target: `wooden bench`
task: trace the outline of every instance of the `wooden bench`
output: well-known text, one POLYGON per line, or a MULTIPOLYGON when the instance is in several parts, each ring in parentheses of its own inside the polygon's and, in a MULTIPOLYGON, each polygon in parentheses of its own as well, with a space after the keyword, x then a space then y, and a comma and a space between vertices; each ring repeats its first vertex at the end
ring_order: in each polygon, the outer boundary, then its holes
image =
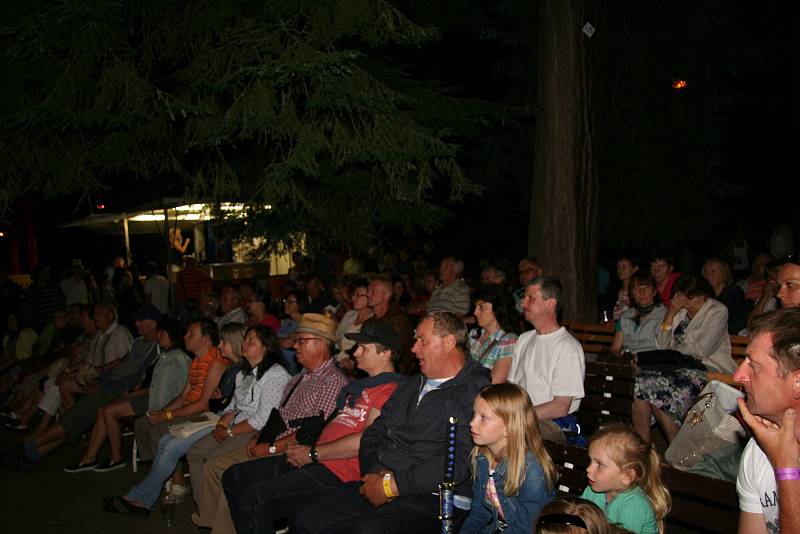
POLYGON ((592 354, 598 354, 604 348, 610 349, 614 338, 614 323, 602 324, 580 323, 573 321, 565 321, 561 324, 580 342, 585 353, 592 354))
MULTIPOLYGON (((564 321, 563 325, 581 344, 585 354, 599 354, 603 348, 610 349, 614 339, 614 323, 604 324, 579 323, 575 321, 564 321)), ((750 339, 746 336, 730 335, 731 349, 731 356, 738 367, 746 356, 746 349, 750 339)), ((715 379, 737 387, 730 374, 718 373, 709 373, 709 380, 715 379)))
POLYGON ((748 336, 730 335, 731 349, 731 356, 739 366, 746 357, 746 349, 749 342, 748 336))
MULTIPOLYGON (((697 475, 676 469, 666 464, 662 464, 662 473, 665 484, 670 491, 673 502, 672 508, 666 519, 666 531, 679 530, 702 533, 727 533, 736 532, 738 523, 738 499, 734 483, 697 475)), ((544 441, 547 449, 558 469, 559 477, 556 486, 558 492, 579 496, 586 486, 586 469, 589 462, 587 449, 548 441, 544 441)))
POLYGON ((585 396, 581 401, 580 407, 576 414, 579 423, 583 428, 583 434, 590 435, 604 425, 615 422, 630 424, 632 405, 634 398, 634 390, 635 370, 632 364, 596 362, 587 361, 584 383, 585 396))

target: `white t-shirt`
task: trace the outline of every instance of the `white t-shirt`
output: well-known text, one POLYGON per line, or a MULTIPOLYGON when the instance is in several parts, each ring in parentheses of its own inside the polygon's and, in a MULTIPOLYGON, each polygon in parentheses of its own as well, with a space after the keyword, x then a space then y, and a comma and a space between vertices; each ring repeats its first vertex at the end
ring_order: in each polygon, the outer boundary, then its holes
POLYGON ((777 485, 774 474, 774 470, 766 455, 753 438, 751 438, 745 448, 740 462, 736 485, 739 498, 740 511, 757 514, 763 514, 768 532, 773 533, 779 533, 778 519, 779 515, 777 485))
POLYGON ((150 295, 150 303, 154 305, 163 314, 169 313, 169 281, 163 276, 156 274, 146 279, 144 283, 144 293, 150 295))
POLYGON ((576 412, 584 395, 585 359, 581 344, 563 327, 554 332, 540 336, 535 330, 521 334, 515 346, 508 380, 527 390, 535 407, 550 401, 556 396, 566 396, 573 397, 569 413, 576 412))
POLYGON ((84 305, 88 304, 88 292, 86 284, 83 280, 76 280, 70 277, 60 281, 60 287, 65 296, 65 303, 67 306, 78 303, 84 305))

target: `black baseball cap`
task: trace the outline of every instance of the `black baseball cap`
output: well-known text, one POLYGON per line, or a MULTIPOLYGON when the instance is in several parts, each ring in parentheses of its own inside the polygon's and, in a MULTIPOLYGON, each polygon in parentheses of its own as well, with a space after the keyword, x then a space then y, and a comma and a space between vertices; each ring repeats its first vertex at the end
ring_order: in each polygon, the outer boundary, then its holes
POLYGON ((400 338, 396 331, 388 324, 376 321, 364 323, 359 333, 346 333, 345 337, 359 344, 364 344, 377 343, 394 351, 399 354, 402 351, 400 338))

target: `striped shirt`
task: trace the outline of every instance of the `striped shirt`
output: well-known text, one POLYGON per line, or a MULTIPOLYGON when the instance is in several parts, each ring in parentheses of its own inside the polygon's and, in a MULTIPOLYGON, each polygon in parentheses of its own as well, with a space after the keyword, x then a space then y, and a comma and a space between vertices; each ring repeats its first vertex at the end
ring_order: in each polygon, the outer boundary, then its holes
POLYGON ((189 404, 200 399, 205 385, 205 381, 210 368, 215 362, 221 363, 225 366, 229 365, 230 361, 222 357, 219 351, 216 347, 212 347, 204 356, 194 359, 189 370, 189 386, 190 388, 184 401, 185 404, 189 404))
POLYGON ((441 286, 436 289, 429 300, 428 307, 428 312, 444 311, 453 313, 460 316, 466 315, 469 311, 471 303, 469 286, 462 280, 458 280, 447 286, 441 286))

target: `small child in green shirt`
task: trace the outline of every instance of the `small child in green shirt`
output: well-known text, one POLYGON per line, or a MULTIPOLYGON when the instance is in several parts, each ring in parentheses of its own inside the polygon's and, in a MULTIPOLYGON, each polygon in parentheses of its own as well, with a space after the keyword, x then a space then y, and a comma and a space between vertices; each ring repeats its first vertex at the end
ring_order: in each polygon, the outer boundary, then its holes
POLYGON ((599 506, 604 511, 610 522, 638 534, 658 534, 664 532, 664 519, 670 509, 671 501, 669 492, 662 482, 659 456, 653 447, 644 441, 632 428, 622 425, 609 425, 596 434, 590 442, 589 449, 590 464, 586 471, 589 484, 581 496, 599 506))

